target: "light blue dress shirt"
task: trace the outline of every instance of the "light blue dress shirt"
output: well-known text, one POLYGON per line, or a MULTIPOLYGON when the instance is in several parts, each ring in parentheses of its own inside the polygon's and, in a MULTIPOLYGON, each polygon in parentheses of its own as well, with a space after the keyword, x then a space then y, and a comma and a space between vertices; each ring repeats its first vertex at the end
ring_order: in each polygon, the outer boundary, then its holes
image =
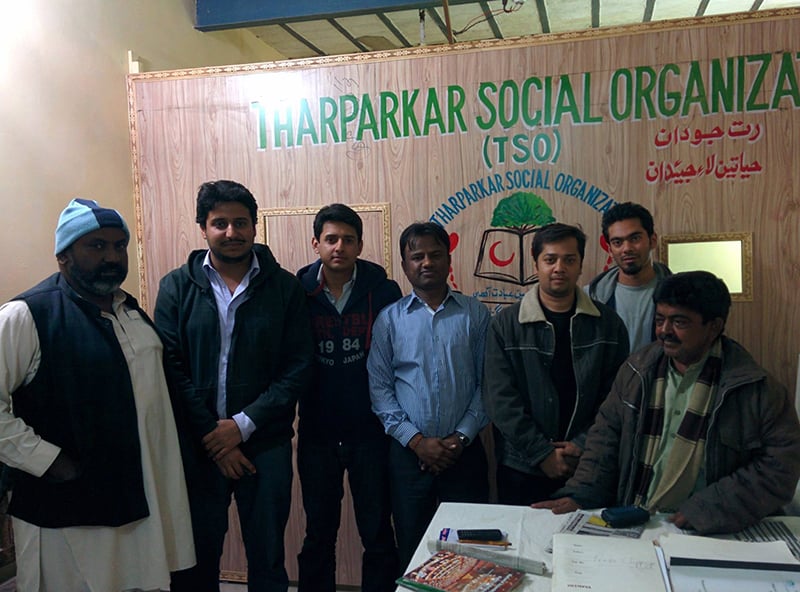
POLYGON ((373 339, 367 363, 369 377, 372 408, 382 423, 386 432, 404 446, 419 432, 426 437, 446 437, 457 430, 473 440, 488 421, 481 398, 481 385, 486 335, 490 317, 487 307, 475 298, 451 291, 435 312, 413 293, 385 308, 378 316, 373 327, 373 339))

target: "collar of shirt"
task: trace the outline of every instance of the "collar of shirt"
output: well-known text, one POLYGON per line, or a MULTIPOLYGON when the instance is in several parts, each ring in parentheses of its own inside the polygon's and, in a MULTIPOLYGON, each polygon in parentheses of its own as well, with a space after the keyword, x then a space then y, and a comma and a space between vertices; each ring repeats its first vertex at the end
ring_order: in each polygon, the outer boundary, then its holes
POLYGON ((676 369, 671 359, 669 360, 667 380, 669 385, 670 383, 678 390, 691 390, 708 358, 710 351, 709 349, 699 361, 689 365, 683 375, 676 369))
POLYGON ((203 261, 203 268, 211 284, 219 304, 219 299, 218 288, 223 292, 225 304, 227 304, 245 290, 249 285, 250 280, 260 271, 258 258, 251 252, 251 261, 249 269, 232 295, 225 282, 219 273, 213 266, 210 256, 210 250, 208 250, 203 261))
POLYGON ((444 299, 437 309, 433 309, 412 290, 409 298, 405 306, 406 312, 409 312, 421 306, 432 315, 446 306, 448 301, 453 301, 455 305, 462 306, 457 294, 451 290, 448 285, 446 297, 444 299))
POLYGON ((322 263, 320 265, 317 276, 317 281, 321 286, 330 303, 334 305, 338 312, 341 314, 351 294, 356 280, 357 272, 357 266, 354 266, 350 280, 343 285, 341 296, 337 299, 330 290, 325 281, 322 263))
POLYGON ((121 289, 117 289, 113 294, 112 299, 112 311, 114 315, 118 315, 121 310, 123 305, 127 299, 127 295, 121 289))

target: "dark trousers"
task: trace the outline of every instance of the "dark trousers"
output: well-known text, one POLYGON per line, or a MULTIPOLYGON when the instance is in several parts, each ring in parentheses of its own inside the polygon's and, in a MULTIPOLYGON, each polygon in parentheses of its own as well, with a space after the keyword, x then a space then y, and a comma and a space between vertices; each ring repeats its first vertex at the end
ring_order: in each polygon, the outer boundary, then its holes
POLYGON ((534 475, 525 473, 498 463, 497 470, 498 503, 508 505, 527 506, 540 501, 549 500, 553 494, 565 484, 567 480, 555 480, 542 475, 534 475))
POLYGON ((488 503, 488 465, 486 455, 480 439, 476 438, 463 452, 461 457, 454 466, 436 476, 420 469, 418 458, 414 452, 392 439, 390 445, 389 464, 393 514, 402 572, 414 567, 409 564, 440 502, 461 502, 488 503))
POLYGON ((286 442, 247 458, 256 466, 256 474, 236 480, 226 479, 213 462, 207 459, 200 461, 187 477, 187 482, 197 562, 195 567, 173 574, 171 588, 172 592, 219 592, 219 566, 228 525, 228 509, 231 499, 231 494, 235 495, 247 561, 248 591, 253 592, 287 592, 288 578, 285 568, 284 533, 290 511, 292 475, 291 442, 286 442))
POLYGON ((331 592, 335 591, 336 543, 340 521, 344 471, 347 470, 357 527, 363 547, 361 592, 388 592, 396 589, 395 579, 399 576, 398 561, 390 515, 388 462, 388 437, 377 440, 352 444, 313 442, 301 435, 298 441, 298 469, 306 518, 306 535, 298 560, 299 573, 298 592, 331 592))

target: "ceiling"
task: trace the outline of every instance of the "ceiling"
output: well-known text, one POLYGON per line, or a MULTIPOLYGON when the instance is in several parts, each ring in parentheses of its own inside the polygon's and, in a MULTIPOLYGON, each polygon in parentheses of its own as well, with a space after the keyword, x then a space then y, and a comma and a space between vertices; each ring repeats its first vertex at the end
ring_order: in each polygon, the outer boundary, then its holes
POLYGON ((388 11, 377 11, 367 14, 284 21, 262 26, 244 26, 265 43, 290 59, 306 58, 444 44, 448 43, 448 30, 452 30, 452 42, 504 39, 550 33, 562 33, 589 29, 743 12, 751 12, 800 6, 800 0, 486 0, 462 3, 457 0, 450 0, 448 8, 441 1, 433 8, 388 11))

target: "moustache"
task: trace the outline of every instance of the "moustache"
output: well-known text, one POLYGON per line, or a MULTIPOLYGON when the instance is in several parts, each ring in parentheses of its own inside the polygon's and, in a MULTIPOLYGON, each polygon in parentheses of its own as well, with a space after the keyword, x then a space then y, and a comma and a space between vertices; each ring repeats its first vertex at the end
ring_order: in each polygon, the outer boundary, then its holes
POLYGON ((127 269, 124 267, 117 264, 104 264, 96 269, 96 275, 102 275, 112 273, 123 275, 127 274, 127 269))
POLYGON ((662 343, 671 343, 679 345, 682 343, 679 339, 674 336, 675 335, 667 334, 669 335, 660 336, 659 339, 662 343))

